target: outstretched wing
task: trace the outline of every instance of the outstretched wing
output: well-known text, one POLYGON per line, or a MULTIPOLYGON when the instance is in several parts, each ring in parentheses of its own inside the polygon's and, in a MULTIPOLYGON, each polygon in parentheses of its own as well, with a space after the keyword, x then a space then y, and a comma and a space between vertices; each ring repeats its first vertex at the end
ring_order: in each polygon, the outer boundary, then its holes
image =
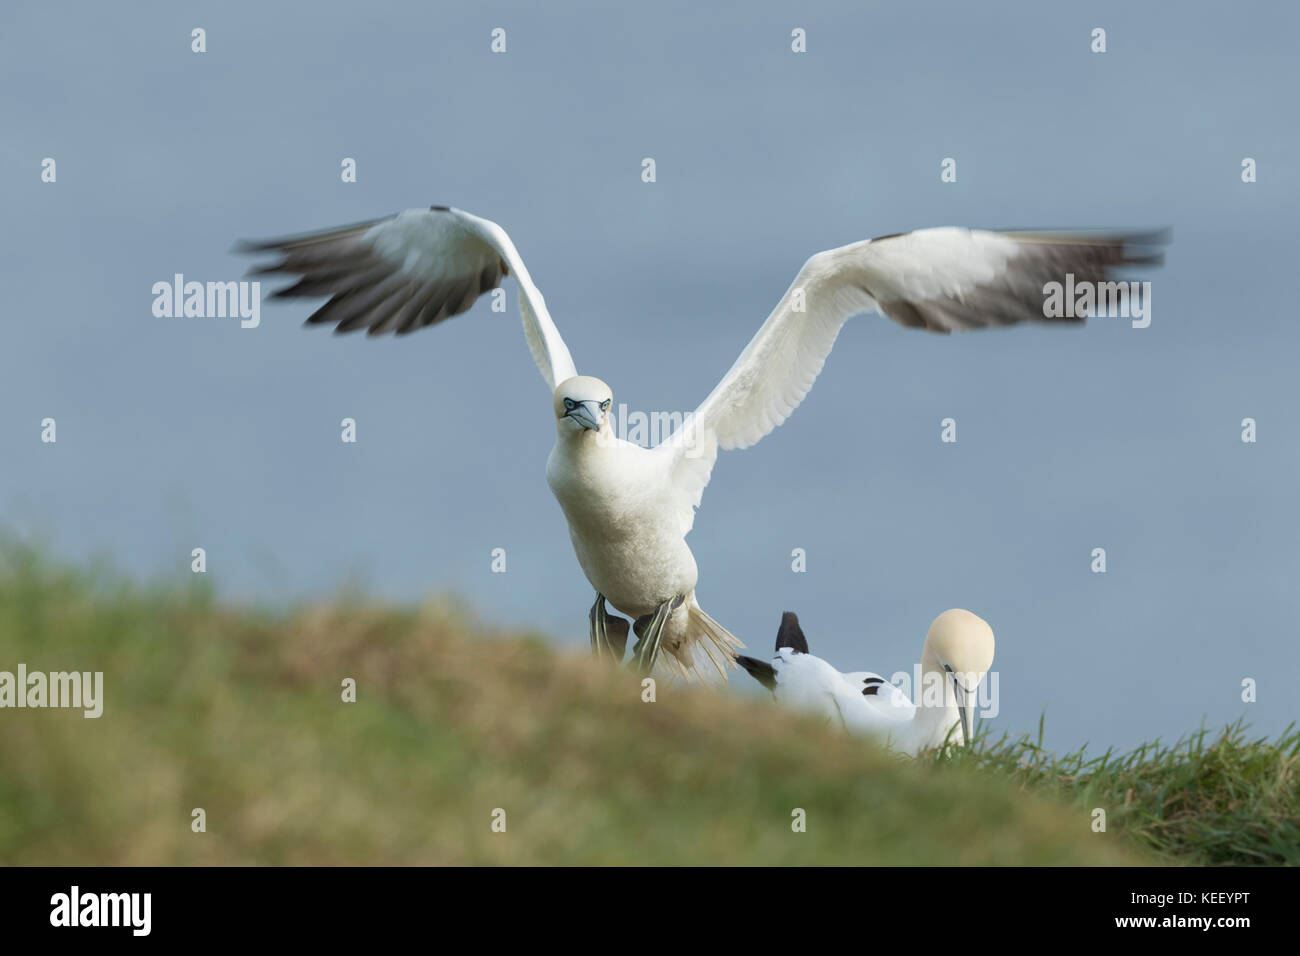
POLYGON ((254 269, 254 274, 285 273, 300 276, 298 282, 274 293, 274 297, 330 297, 307 320, 309 324, 333 324, 337 333, 366 329, 370 336, 392 332, 401 336, 467 311, 481 295, 499 286, 503 277, 513 273, 519 285, 519 305, 528 347, 550 388, 577 373, 569 353, 517 251, 507 234, 495 223, 454 208, 437 206, 427 209, 410 209, 391 217, 298 237, 238 244, 238 252, 280 254, 280 261, 254 269))
MULTIPOLYGON (((1160 264, 1162 246, 1170 240, 1166 232, 1124 233, 998 232, 942 227, 868 240, 819 253, 806 262, 787 291, 723 379, 663 447, 674 459, 674 483, 693 510, 707 484, 717 449, 745 448, 757 442, 785 420, 809 392, 846 319, 876 309, 902 325, 940 333, 1029 322, 1080 322, 1080 318, 1055 319, 1044 316, 1044 285, 1073 274, 1075 283, 1106 281, 1118 266, 1160 264)), ((689 530, 692 514, 684 511, 685 528, 689 530)))

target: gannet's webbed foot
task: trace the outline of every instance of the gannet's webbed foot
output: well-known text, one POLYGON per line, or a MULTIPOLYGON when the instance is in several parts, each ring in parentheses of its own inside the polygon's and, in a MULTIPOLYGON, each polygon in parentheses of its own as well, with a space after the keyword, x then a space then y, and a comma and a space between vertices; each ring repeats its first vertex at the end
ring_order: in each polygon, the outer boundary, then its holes
POLYGON ((660 604, 653 614, 643 616, 634 622, 633 628, 639 639, 633 650, 629 665, 635 668, 643 676, 650 673, 658 656, 664 629, 673 612, 684 602, 684 595, 678 595, 660 604))
POLYGON ((599 659, 610 659, 616 664, 621 663, 625 651, 629 627, 628 623, 625 619, 607 614, 604 596, 598 592, 589 615, 592 655, 599 659))

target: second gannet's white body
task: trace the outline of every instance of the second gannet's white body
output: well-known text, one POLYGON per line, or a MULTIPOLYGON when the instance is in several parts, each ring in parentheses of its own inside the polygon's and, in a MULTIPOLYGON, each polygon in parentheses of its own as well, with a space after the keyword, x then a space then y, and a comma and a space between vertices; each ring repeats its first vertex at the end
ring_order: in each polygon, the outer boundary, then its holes
POLYGON ((843 673, 810 652, 796 615, 786 611, 777 640, 776 656, 768 664, 746 657, 737 658, 742 667, 771 690, 778 702, 793 709, 822 716, 830 723, 852 733, 873 736, 894 750, 911 756, 930 749, 967 744, 973 735, 972 712, 979 686, 992 664, 995 644, 992 629, 981 617, 960 608, 942 612, 931 624, 921 655, 922 686, 916 689, 917 702, 879 675, 868 671, 843 673))

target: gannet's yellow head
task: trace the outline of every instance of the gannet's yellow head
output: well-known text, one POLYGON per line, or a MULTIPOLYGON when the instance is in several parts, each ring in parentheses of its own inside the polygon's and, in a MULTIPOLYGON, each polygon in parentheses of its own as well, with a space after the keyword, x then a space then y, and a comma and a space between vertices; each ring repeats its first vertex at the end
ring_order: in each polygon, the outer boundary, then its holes
MULTIPOLYGON (((978 616, 964 609, 951 609, 942 613, 932 622, 926 639, 925 650, 934 657, 938 666, 947 672, 968 675, 977 683, 991 667, 995 644, 994 635, 988 623, 978 616)), ((967 683, 968 688, 973 689, 974 683, 967 683)))
POLYGON ((599 432, 608 418, 608 413, 612 403, 612 391, 606 383, 594 377, 580 375, 568 379, 560 383, 554 392, 553 403, 555 414, 561 431, 570 430, 574 433, 581 433, 588 430, 599 432))
MULTIPOLYGON (((949 682, 960 714, 964 742, 969 743, 972 736, 972 707, 978 686, 992 665, 995 643, 993 633, 988 623, 974 613, 961 609, 950 609, 939 615, 931 624, 922 653, 922 673, 941 673, 945 682, 949 682)), ((945 699, 952 700, 945 688, 945 699)))

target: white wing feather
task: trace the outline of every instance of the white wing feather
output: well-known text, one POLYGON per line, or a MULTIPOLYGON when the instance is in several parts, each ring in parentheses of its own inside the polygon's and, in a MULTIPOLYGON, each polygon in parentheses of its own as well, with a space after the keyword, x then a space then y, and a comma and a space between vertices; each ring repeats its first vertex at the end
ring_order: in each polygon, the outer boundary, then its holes
POLYGON ((543 296, 532 280, 517 250, 503 229, 495 223, 458 210, 452 210, 464 221, 477 228, 480 234, 508 263, 519 285, 519 304, 526 340, 534 360, 552 392, 562 382, 577 375, 575 364, 547 309, 543 296))
POLYGON ((1007 233, 940 227, 855 243, 816 254, 806 262, 777 305, 723 378, 683 425, 664 445, 679 498, 680 524, 689 531, 718 450, 750 447, 785 421, 811 389, 846 320, 855 315, 877 309, 904 326, 944 332, 1032 321, 1079 321, 1049 319, 1043 315, 1043 285, 1073 272, 1076 280, 1103 281, 1112 267, 1127 264, 1157 264, 1157 248, 1169 239, 1163 233, 1007 233))
POLYGON ((498 224, 450 207, 409 209, 387 218, 298 237, 243 244, 242 251, 281 254, 282 260, 255 271, 262 273, 291 273, 301 277, 296 284, 276 292, 277 297, 331 297, 307 322, 333 324, 339 333, 366 329, 370 335, 410 333, 468 310, 479 296, 497 287, 504 275, 513 273, 519 285, 519 302, 527 346, 550 389, 576 373, 573 360, 514 244, 498 224))

